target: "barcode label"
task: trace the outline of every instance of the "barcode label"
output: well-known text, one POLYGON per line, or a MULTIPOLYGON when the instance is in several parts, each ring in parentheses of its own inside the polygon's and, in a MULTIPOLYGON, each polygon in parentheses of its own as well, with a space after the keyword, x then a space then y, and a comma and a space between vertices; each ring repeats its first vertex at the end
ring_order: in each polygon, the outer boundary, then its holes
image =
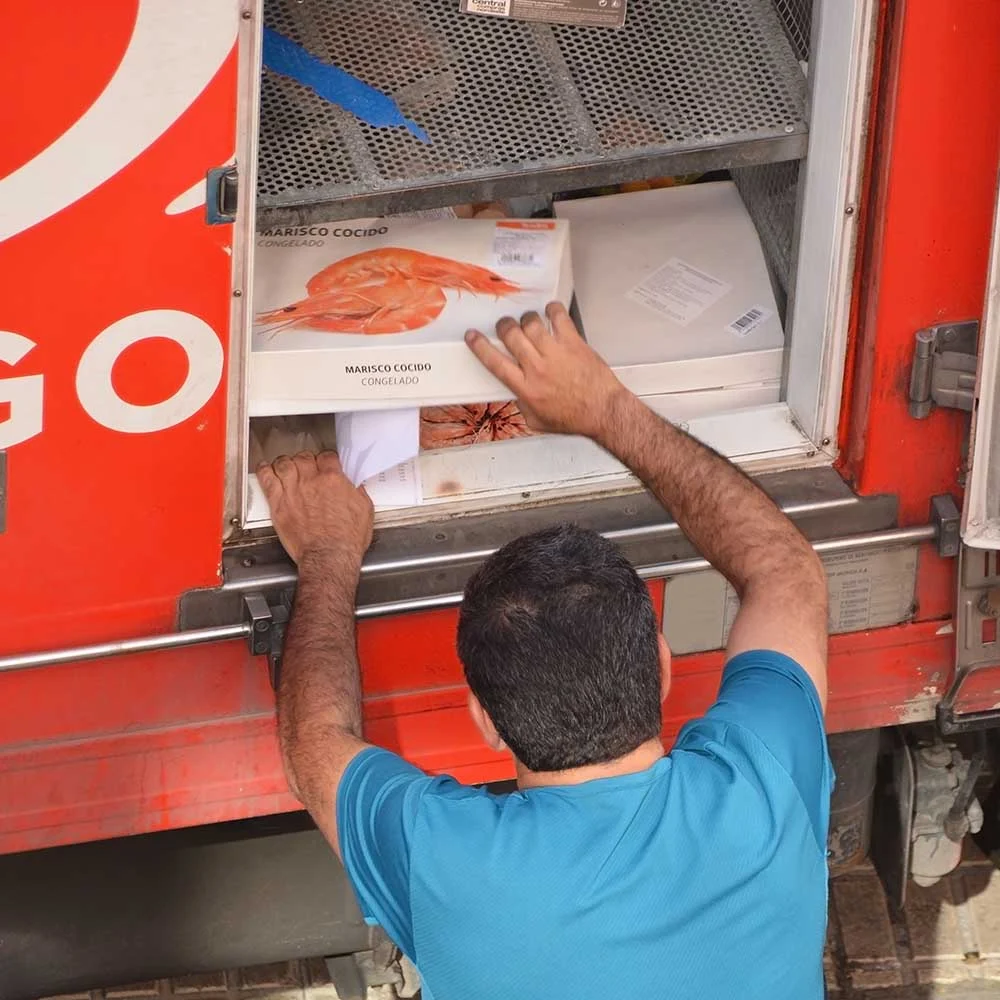
POLYGON ((511 0, 465 0, 461 5, 462 12, 476 14, 481 14, 506 17, 510 15, 511 0))
POLYGON ((514 223, 502 223, 497 225, 494 238, 494 259, 496 267, 521 267, 540 268, 544 266, 548 257, 552 232, 549 226, 542 229, 515 227, 514 223))
POLYGON ((496 257, 496 261, 499 266, 513 265, 516 266, 538 266, 539 262, 534 254, 530 252, 499 252, 496 257))
POLYGON ((748 310, 726 327, 728 331, 739 337, 745 337, 773 315, 773 311, 762 306, 757 306, 748 310))

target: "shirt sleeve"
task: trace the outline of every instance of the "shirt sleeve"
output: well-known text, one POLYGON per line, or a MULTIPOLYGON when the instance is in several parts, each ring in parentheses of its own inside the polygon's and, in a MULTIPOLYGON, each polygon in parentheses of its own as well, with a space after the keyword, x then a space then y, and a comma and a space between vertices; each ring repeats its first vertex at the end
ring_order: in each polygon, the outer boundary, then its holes
POLYGON ((395 754, 373 746, 361 752, 350 762, 338 786, 336 810, 340 851, 345 869, 366 921, 379 924, 411 960, 415 961, 410 892, 410 867, 414 830, 421 798, 432 785, 443 780, 430 777, 395 754))
POLYGON ((678 745, 696 739, 700 728, 714 729, 716 724, 736 726, 754 736, 790 777, 804 804, 821 849, 825 849, 834 776, 829 756, 821 705, 814 683, 802 667, 791 658, 770 650, 754 650, 739 654, 726 664, 718 698, 703 718, 688 725, 678 740, 678 745))

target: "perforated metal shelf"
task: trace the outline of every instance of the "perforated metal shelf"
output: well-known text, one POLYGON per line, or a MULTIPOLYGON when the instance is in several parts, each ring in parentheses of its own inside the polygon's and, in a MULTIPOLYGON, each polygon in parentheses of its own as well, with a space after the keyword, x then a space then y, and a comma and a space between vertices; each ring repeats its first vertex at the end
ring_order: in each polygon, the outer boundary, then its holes
POLYGON ((268 0, 264 21, 317 55, 388 93, 433 139, 427 146, 404 130, 369 127, 295 82, 263 71, 258 186, 258 225, 263 226, 376 215, 454 203, 604 184, 660 174, 682 173, 799 159, 806 154, 805 80, 772 0, 649 0, 631 4, 625 29, 555 26, 460 14, 457 0, 394 0, 375 4, 352 0, 268 0))

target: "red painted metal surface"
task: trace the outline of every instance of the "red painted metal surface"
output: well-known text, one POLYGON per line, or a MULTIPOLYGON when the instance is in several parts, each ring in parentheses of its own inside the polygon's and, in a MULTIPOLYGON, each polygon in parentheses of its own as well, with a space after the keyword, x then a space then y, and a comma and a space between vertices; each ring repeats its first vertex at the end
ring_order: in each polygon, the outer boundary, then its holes
POLYGON ((969 418, 956 412, 938 411, 922 422, 908 416, 907 394, 915 331, 945 321, 981 317, 1000 150, 1000 5, 993 0, 943 0, 933 3, 895 3, 874 134, 872 187, 863 257, 852 393, 845 401, 843 472, 862 494, 893 493, 900 498, 900 523, 913 524, 927 520, 929 497, 941 493, 960 494, 961 440, 969 418))
MULTIPOLYGON (((106 4, 99 18, 87 4, 54 16, 46 7, 25 3, 4 13, 5 52, 0 79, 4 94, 0 178, 23 175, 42 218, 0 244, 0 330, 21 334, 37 344, 11 372, 0 362, 0 400, 5 378, 42 374, 45 382, 42 432, 9 448, 6 531, 0 535, 0 599, 5 621, 0 650, 13 652, 173 629, 177 595, 187 588, 216 584, 220 559, 226 407, 223 373, 209 401, 188 418, 155 433, 126 433, 103 426, 83 408, 77 385, 78 365, 87 347, 111 324, 153 310, 171 310, 207 324, 224 344, 229 323, 232 226, 206 226, 203 207, 168 214, 168 206, 234 152, 236 118, 236 4, 229 5, 232 41, 217 67, 178 56, 175 71, 205 78, 204 90, 161 131, 143 143, 143 109, 119 103, 120 117, 133 107, 137 120, 101 121, 95 112, 101 93, 143 84, 140 64, 156 24, 143 31, 135 1, 106 4), (73 130, 87 135, 93 163, 78 166, 93 182, 79 198, 59 209, 43 153, 71 140, 73 130), (141 149, 121 166, 108 153, 133 141, 141 149)), ((167 399, 181 387, 189 366, 177 344, 152 336, 125 350, 111 375, 116 391, 129 403, 144 407, 167 399)), ((139 93, 151 116, 158 100, 169 118, 173 91, 170 80, 162 80, 162 94, 139 93)), ((17 678, 0 678, 0 704, 16 697, 17 678)), ((4 180, 0 179, 0 201, 5 219, 16 214, 22 199, 4 200, 4 180)), ((0 742, 10 738, 0 725, 0 742)), ((57 184, 73 186, 66 175, 57 184)))
MULTIPOLYGON (((162 431, 135 435, 106 429, 82 411, 73 380, 84 347, 108 324, 137 311, 170 308, 199 317, 225 341, 229 298, 229 227, 207 227, 200 208, 168 215, 163 208, 234 150, 236 63, 231 50, 182 114, 138 155, 88 193, 0 245, 0 272, 20 294, 0 296, 0 330, 16 331, 39 344, 11 374, 0 363, 0 377, 45 373, 44 432, 11 449, 7 531, 0 538, 0 598, 6 613, 2 648, 16 650, 170 630, 179 592, 216 582, 220 554, 225 401, 220 387, 198 413, 162 431)), ((897 493, 903 523, 923 522, 932 493, 957 490, 962 418, 942 412, 919 424, 905 410, 913 330, 934 322, 980 315, 1000 127, 1000 7, 991 0, 944 0, 939 3, 886 3, 883 22, 888 48, 873 131, 868 216, 842 431, 843 471, 862 493, 897 493)), ((0 675, 0 853, 294 809, 281 774, 265 668, 239 643, 0 675)), ((360 629, 367 734, 425 767, 475 782, 510 777, 510 762, 484 749, 467 714, 454 643, 453 611, 366 622, 360 629)), ((0 104, 0 182, 67 132, 119 71, 138 14, 135 0, 121 0, 96 23, 85 6, 52 20, 27 4, 5 19, 6 37, 17 40, 0 67, 0 89, 25 98, 0 104)), ((833 638, 829 724, 834 731, 927 718, 952 674, 953 565, 927 547, 920 553, 915 624, 833 638)), ((184 377, 184 362, 167 343, 150 340, 124 353, 111 375, 116 391, 133 404, 149 405, 170 394, 184 377)), ((678 659, 664 722, 667 740, 710 703, 718 684, 722 656, 716 653, 678 659)), ((971 711, 996 696, 995 684, 984 679, 961 707, 971 711)))
MULTIPOLYGON (((47 691, 55 680, 66 685, 68 705, 73 695, 105 706, 92 711, 86 726, 64 704, 47 711, 46 736, 37 743, 17 743, 0 753, 0 801, 9 805, 0 815, 0 848, 7 852, 253 816, 297 808, 285 785, 278 754, 271 694, 262 660, 249 661, 239 645, 197 650, 181 662, 170 654, 151 654, 126 664, 113 660, 36 672, 38 691, 47 691), (140 704, 130 697, 135 669, 142 672, 145 695, 140 704)), ((398 751, 429 771, 450 773, 469 783, 512 778, 510 758, 487 750, 465 707, 467 695, 454 649, 454 612, 437 612, 364 624, 360 635, 366 692, 365 723, 367 738, 398 751), (416 677, 436 679, 434 688, 375 694, 387 663, 416 677), (410 651, 404 662, 398 655, 400 647, 410 651)), ((936 621, 834 638, 831 644, 830 728, 836 731, 894 724, 926 716, 947 685, 952 639, 936 621)), ((664 737, 672 743, 683 723, 711 705, 722 671, 720 652, 678 658, 665 710, 664 737)))

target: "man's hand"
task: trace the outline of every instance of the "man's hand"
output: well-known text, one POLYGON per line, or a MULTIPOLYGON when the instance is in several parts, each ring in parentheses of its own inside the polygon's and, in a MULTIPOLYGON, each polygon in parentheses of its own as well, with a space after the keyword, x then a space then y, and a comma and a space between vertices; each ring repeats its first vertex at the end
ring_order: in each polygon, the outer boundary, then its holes
POLYGON ((372 540, 373 510, 371 502, 363 488, 355 488, 343 473, 339 459, 334 452, 327 451, 317 454, 302 452, 293 457, 281 456, 273 464, 263 463, 257 469, 258 480, 270 506, 273 524, 284 548, 297 564, 311 554, 331 555, 359 570, 364 554, 372 540))
POLYGON ((581 337, 564 307, 553 302, 545 309, 552 331, 537 313, 529 312, 519 322, 509 317, 502 318, 496 327, 498 336, 513 358, 494 347, 479 330, 466 333, 467 344, 487 369, 508 387, 515 396, 529 426, 535 430, 598 437, 609 413, 616 401, 630 395, 608 366, 581 337))

